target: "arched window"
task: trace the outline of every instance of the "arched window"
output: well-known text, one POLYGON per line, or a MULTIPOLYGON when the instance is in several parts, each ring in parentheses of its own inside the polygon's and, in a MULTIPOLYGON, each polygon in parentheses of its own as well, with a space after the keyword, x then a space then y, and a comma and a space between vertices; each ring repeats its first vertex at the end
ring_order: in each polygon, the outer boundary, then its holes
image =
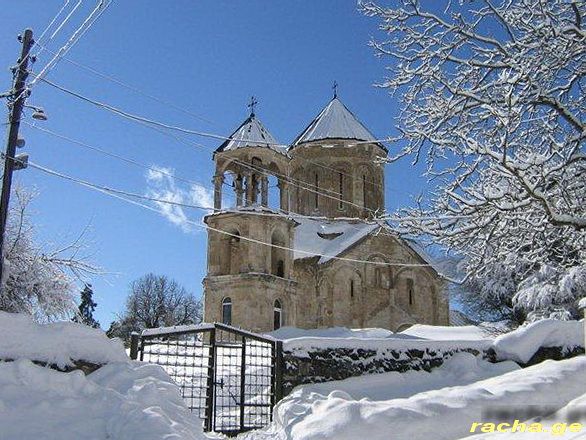
POLYGON ((383 287, 382 276, 382 272, 380 267, 376 267, 378 268, 375 268, 375 286, 378 287, 383 287))
POLYGON ((238 231, 233 231, 228 237, 228 256, 227 260, 228 266, 227 274, 235 274, 239 273, 240 263, 241 265, 240 254, 240 235, 238 231))
POLYGON ((407 279, 407 289, 409 306, 413 306, 414 302, 414 283, 412 279, 407 279))
POLYGON ((223 299, 222 304, 222 323, 227 325, 231 325, 232 323, 232 302, 230 297, 228 297, 223 299))
POLYGON ((286 246, 286 242, 284 238, 284 234, 278 230, 274 230, 271 237, 271 241, 272 247, 270 248, 271 258, 271 268, 270 273, 279 277, 284 278, 285 276, 285 264, 286 252, 283 248, 286 246))
POLYGON ((319 177, 317 172, 315 172, 314 175, 314 205, 315 209, 319 209, 319 177))
POLYGON ((274 317, 274 330, 278 330, 282 325, 282 306, 280 301, 279 300, 275 300, 274 305, 274 314, 273 319, 274 317))
POLYGON ((240 234, 236 228, 228 228, 224 230, 226 234, 221 236, 219 240, 219 245, 217 249, 214 246, 214 252, 218 267, 216 275, 231 275, 238 274, 240 271, 242 260, 240 256, 241 251, 240 234))
POLYGON ((339 171, 339 183, 338 181, 339 187, 339 192, 338 209, 342 210, 344 207, 344 202, 343 204, 344 196, 344 182, 343 173, 339 171))
POLYGON ((367 196, 368 198, 367 189, 367 178, 366 174, 363 174, 362 177, 362 185, 363 203, 363 207, 367 208, 367 196))

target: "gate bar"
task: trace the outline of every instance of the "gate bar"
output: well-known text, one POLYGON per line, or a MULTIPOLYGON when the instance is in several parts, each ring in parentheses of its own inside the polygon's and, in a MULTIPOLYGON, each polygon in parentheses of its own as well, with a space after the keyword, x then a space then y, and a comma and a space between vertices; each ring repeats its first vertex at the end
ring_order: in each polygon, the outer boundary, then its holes
MULTIPOLYGON (((214 389, 215 373, 215 328, 212 328, 209 332, 209 353, 207 377, 207 389, 205 415, 206 418, 205 423, 205 431, 213 431, 214 400, 215 388, 214 389)), ((204 336, 202 336, 202 344, 204 341, 204 336)))
POLYGON ((273 345, 275 353, 274 352, 275 357, 273 367, 275 369, 274 382, 273 381, 274 389, 273 398, 272 402, 271 419, 272 421, 272 415, 275 404, 282 400, 283 396, 283 371, 284 367, 283 350, 283 341, 277 340, 273 345))

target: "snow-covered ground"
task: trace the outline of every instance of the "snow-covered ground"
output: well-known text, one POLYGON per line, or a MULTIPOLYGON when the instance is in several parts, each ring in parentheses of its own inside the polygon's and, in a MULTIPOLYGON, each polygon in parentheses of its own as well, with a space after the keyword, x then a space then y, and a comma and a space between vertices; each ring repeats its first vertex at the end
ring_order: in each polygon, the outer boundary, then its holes
POLYGON ((342 440, 354 440, 366 437, 370 440, 388 440, 393 433, 400 434, 400 439, 419 440, 438 440, 459 439, 469 434, 472 423, 481 421, 482 411, 491 405, 525 407, 529 404, 561 408, 583 394, 586 381, 586 357, 582 356, 563 361, 547 361, 529 368, 514 371, 466 385, 443 388, 417 393, 409 397, 377 401, 366 398, 356 399, 343 390, 342 381, 338 389, 327 394, 307 393, 303 387, 298 388, 277 406, 274 423, 264 430, 242 436, 247 439, 342 440))
MULTIPOLYGON (((575 440, 586 439, 586 394, 583 395, 573 400, 566 405, 554 413, 543 417, 537 417, 526 421, 524 431, 520 427, 511 433, 512 427, 501 427, 501 429, 507 428, 507 432, 497 432, 474 435, 461 440, 507 440, 511 439, 528 440, 535 440, 539 436, 543 437, 548 436, 558 439, 575 440), (542 426, 529 426, 535 423, 539 423, 542 426)), ((485 430, 497 430, 489 426, 485 430)), ((477 427, 476 432, 481 431, 477 427)))
POLYGON ((185 406, 176 386, 160 367, 136 362, 112 363, 87 376, 80 371, 65 373, 36 365, 29 360, 21 359, 14 362, 0 362, 0 440, 72 440, 89 439, 144 440, 177 439, 193 440, 203 438, 201 426, 185 406))
MULTIPOLYGON (((103 332, 70 322, 40 325, 25 316, 0 313, 0 411, 0 440, 75 440, 79 439, 114 440, 204 439, 200 418, 188 410, 177 386, 160 366, 130 361, 120 341, 108 339, 103 332), (31 362, 69 367, 82 360, 104 366, 86 376, 80 371, 62 372, 31 362)), ((469 438, 472 424, 482 421, 483 411, 490 407, 525 408, 530 404, 547 406, 558 412, 543 423, 550 430, 557 423, 566 421, 569 412, 586 403, 586 356, 560 361, 548 361, 523 370, 513 361, 491 364, 468 353, 457 353, 431 372, 415 371, 364 376, 333 382, 298 387, 276 407, 273 423, 264 429, 240 435, 245 440, 279 439, 306 440, 384 439, 441 440, 469 438)), ((400 334, 378 329, 353 330, 340 328, 310 331, 283 329, 272 336, 287 337, 288 346, 326 345, 330 344, 369 347, 384 345, 461 344, 491 345, 502 356, 525 362, 540 345, 574 347, 583 343, 583 322, 565 322, 544 320, 496 338, 473 326, 456 328, 424 326, 414 326, 408 331, 400 334)), ((489 434, 470 438, 476 440, 500 440, 506 438, 537 438, 515 434, 489 434)), ((579 433, 567 431, 555 437, 573 439, 586 438, 585 428, 579 433)), ((164 354, 155 344, 150 353, 156 358, 164 354)), ((196 367, 182 364, 173 366, 182 369, 196 367)))
POLYGON ((0 411, 0 440, 124 440, 203 439, 201 424, 187 409, 176 385, 161 367, 128 360, 121 341, 108 339, 103 332, 83 325, 69 322, 40 325, 35 323, 27 316, 0 312, 0 411), (32 361, 67 367, 80 360, 105 365, 87 376, 79 370, 66 373, 33 363, 32 361))

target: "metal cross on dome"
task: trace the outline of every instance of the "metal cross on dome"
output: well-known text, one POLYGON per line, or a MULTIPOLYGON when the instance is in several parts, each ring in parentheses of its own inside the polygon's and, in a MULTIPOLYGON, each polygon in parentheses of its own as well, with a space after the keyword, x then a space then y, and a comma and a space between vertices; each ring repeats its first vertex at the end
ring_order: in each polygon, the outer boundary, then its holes
POLYGON ((338 85, 337 81, 334 80, 332 87, 333 91, 333 98, 337 98, 337 91, 338 85))
POLYGON ((255 114, 254 109, 255 111, 255 107, 258 103, 258 102, 254 96, 251 96, 249 104, 247 106, 250 110, 250 116, 254 116, 255 114))

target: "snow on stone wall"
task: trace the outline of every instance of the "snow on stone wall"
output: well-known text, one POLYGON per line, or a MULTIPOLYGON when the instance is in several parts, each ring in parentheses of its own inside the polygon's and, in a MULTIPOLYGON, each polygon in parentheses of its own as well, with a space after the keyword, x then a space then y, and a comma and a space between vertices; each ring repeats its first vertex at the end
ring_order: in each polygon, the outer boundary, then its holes
POLYGON ((350 377, 395 371, 404 372, 411 370, 424 370, 429 371, 443 364, 445 360, 460 352, 466 352, 489 360, 489 354, 490 342, 480 341, 462 341, 453 343, 444 341, 423 341, 413 340, 403 341, 367 340, 359 344, 355 341, 346 341, 343 347, 327 347, 324 342, 310 346, 296 347, 291 344, 285 346, 283 355, 284 365, 283 383, 284 394, 288 394, 296 385, 346 379, 350 377))
MULTIPOLYGON (((284 340, 284 393, 288 394, 296 385, 346 379, 350 377, 396 371, 422 370, 429 371, 440 366, 454 354, 462 352, 470 353, 492 362, 511 360, 523 366, 533 365, 547 359, 561 360, 584 353, 583 321, 564 321, 544 320, 518 329, 494 339, 487 337, 483 340, 480 332, 471 332, 470 328, 456 328, 451 336, 462 335, 470 337, 460 340, 450 340, 446 337, 451 328, 426 326, 419 329, 417 334, 390 334, 383 337, 368 337, 379 334, 371 329, 364 331, 364 337, 322 337, 306 332, 298 332, 301 336, 284 340), (435 339, 426 339, 422 335, 435 339)), ((289 329, 286 335, 296 335, 289 329)), ((363 335, 360 331, 353 330, 356 335, 363 335)), ((339 330, 333 334, 345 334, 339 330)))
POLYGON ((0 360, 28 359, 32 361, 49 364, 61 369, 74 366, 79 361, 99 365, 114 362, 124 362, 129 360, 121 341, 117 339, 109 339, 103 331, 89 327, 85 325, 71 322, 60 322, 44 324, 37 324, 29 315, 0 312, 0 360))
POLYGON ((496 338, 494 342, 494 349, 498 359, 509 359, 521 363, 526 364, 530 362, 540 348, 552 348, 559 347, 565 351, 570 352, 578 348, 583 348, 584 342, 584 325, 583 321, 562 321, 550 319, 538 321, 496 338))

